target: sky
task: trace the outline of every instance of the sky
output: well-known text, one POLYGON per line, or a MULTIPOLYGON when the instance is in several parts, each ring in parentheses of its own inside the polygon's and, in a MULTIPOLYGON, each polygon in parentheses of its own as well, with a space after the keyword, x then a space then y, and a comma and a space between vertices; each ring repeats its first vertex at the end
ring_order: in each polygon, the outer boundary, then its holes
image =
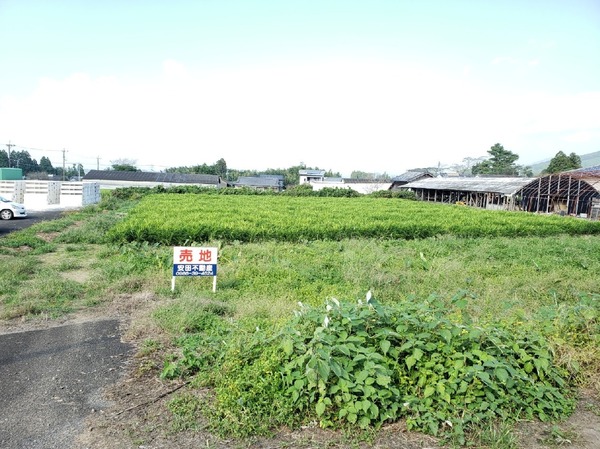
POLYGON ((552 158, 559 151, 581 155, 600 150, 600 0, 301 0, 102 0, 0 0, 0 149, 27 150, 33 158, 49 157, 54 166, 79 164, 87 170, 109 168, 113 162, 128 160, 142 170, 160 171, 170 167, 212 164, 223 157, 230 169, 259 170, 305 165, 349 175, 356 170, 397 176, 409 169, 461 163, 466 158, 483 157, 496 142, 520 156, 518 164, 526 165, 552 158))

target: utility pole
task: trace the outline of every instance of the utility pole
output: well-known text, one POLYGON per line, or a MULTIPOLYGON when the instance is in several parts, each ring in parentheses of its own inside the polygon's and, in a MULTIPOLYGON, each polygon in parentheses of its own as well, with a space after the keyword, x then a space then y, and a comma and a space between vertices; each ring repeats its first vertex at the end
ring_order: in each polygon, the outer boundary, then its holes
POLYGON ((62 153, 63 151, 63 167, 62 180, 65 181, 66 173, 66 157, 65 155, 66 151, 63 147, 62 153))
POLYGON ((100 158, 101 157, 97 156, 97 170, 99 170, 99 164, 100 158))
POLYGON ((6 145, 8 149, 8 168, 12 167, 11 166, 11 147, 16 145, 12 144, 11 143, 10 139, 8 144, 6 144, 6 145))

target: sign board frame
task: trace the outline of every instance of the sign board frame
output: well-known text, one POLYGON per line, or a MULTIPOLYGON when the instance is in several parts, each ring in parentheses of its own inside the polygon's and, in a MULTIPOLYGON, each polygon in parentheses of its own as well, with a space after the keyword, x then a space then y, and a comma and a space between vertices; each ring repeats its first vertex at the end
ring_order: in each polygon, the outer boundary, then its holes
POLYGON ((216 292, 218 251, 217 247, 183 247, 177 246, 173 248, 173 267, 171 289, 175 291, 175 278, 181 276, 190 277, 204 277, 209 276, 213 277, 213 292, 216 292))

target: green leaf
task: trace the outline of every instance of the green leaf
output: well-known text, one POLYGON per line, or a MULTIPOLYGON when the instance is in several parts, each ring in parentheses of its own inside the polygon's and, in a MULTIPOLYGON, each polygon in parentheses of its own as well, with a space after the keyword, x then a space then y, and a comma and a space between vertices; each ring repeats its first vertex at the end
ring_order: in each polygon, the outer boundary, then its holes
POLYGON ((390 384, 391 380, 391 377, 387 375, 378 374, 376 380, 377 384, 384 387, 390 384))
POLYGON ((293 341, 290 339, 285 339, 282 344, 282 348, 286 356, 290 356, 293 352, 293 341))
POLYGON ((359 421, 359 426, 363 429, 365 429, 370 425, 371 421, 369 417, 367 416, 362 416, 360 420, 359 421))
POLYGON ((450 344, 452 336, 452 334, 450 330, 446 329, 442 329, 440 332, 440 334, 448 344, 450 344))
POLYGON ((426 398, 434 394, 435 390, 435 388, 431 386, 427 386, 424 391, 424 398, 426 398))
POLYGON ((415 348, 413 352, 413 357, 417 360, 421 360, 422 356, 423 356, 423 352, 421 349, 417 348, 415 348))
POLYGON ((494 373, 495 373, 496 377, 502 382, 506 382, 508 380, 509 376, 508 372, 505 369, 501 368, 497 368, 494 373))
POLYGON ((416 359, 412 356, 410 356, 405 359, 405 362, 409 370, 416 364, 416 359))
POLYGON ((391 344, 389 341, 385 340, 384 340, 380 342, 380 346, 384 354, 387 354, 390 348, 391 344))
POLYGON ((369 375, 368 371, 364 370, 362 371, 360 371, 357 375, 356 373, 355 379, 357 383, 363 383, 369 376, 369 375))
POLYGON ((477 375, 481 381, 488 385, 492 385, 492 383, 489 374, 486 372, 478 372, 477 375))
POLYGON ((369 413, 372 419, 377 419, 377 418, 379 415, 379 407, 374 403, 372 403, 369 409, 369 413))
POLYGON ((437 435, 439 429, 439 425, 437 421, 435 421, 432 419, 431 418, 428 424, 429 430, 432 435, 437 435))
POLYGON ((321 416, 324 413, 326 406, 323 402, 318 402, 316 405, 315 409, 316 409, 317 416, 321 416))
POLYGON ((318 373, 321 378, 322 379, 326 381, 329 377, 330 369, 329 365, 323 360, 318 360, 316 365, 316 369, 318 373))
POLYGON ((335 359, 330 360, 330 366, 335 375, 339 378, 345 377, 347 373, 335 359))
POLYGON ((351 353, 349 348, 348 345, 337 345, 336 348, 339 351, 343 354, 347 356, 350 356, 351 353))

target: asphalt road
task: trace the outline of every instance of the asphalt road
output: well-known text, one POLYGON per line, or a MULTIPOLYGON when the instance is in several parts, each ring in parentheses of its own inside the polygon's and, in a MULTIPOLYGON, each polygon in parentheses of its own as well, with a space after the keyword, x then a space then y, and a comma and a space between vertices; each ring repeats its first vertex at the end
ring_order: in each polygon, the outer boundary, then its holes
POLYGON ((109 405, 102 400, 102 389, 116 382, 123 373, 132 348, 120 341, 119 324, 115 319, 66 325, 47 329, 0 335, 0 449, 64 449, 72 447, 74 437, 82 431, 85 418, 92 413, 97 413, 109 405))
POLYGON ((63 214, 64 210, 58 209, 54 210, 34 211, 28 211, 28 216, 23 218, 17 218, 10 220, 0 220, 0 237, 1 237, 13 231, 23 229, 41 221, 57 219, 63 214))

